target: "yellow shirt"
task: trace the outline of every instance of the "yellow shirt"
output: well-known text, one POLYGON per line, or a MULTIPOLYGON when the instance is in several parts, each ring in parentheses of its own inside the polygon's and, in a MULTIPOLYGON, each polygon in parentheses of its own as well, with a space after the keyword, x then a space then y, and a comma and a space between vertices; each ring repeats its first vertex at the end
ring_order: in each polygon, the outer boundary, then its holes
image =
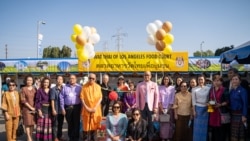
POLYGON ((176 107, 177 114, 179 115, 188 116, 186 115, 191 115, 192 107, 192 97, 191 93, 187 92, 186 93, 185 95, 180 92, 176 94, 175 98, 175 102, 174 107, 176 107))
POLYGON ((12 117, 16 117, 20 116, 20 96, 17 91, 14 91, 14 93, 10 93, 9 91, 6 91, 3 96, 2 99, 2 107, 0 107, 12 117))

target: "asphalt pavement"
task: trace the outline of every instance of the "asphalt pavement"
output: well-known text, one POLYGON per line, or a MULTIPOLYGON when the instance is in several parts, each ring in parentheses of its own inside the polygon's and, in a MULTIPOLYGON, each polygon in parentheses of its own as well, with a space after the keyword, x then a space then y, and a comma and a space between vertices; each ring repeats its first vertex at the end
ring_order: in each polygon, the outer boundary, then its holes
MULTIPOLYGON (((5 141, 7 140, 6 137, 5 125, 5 121, 3 116, 4 115, 0 114, 0 141, 5 141)), ((63 137, 67 138, 68 137, 67 134, 67 123, 68 122, 64 121, 63 132, 63 137)), ((26 140, 26 136, 25 134, 22 136, 17 138, 17 141, 26 141, 27 139, 26 140)), ((36 139, 34 138, 35 134, 35 130, 33 133, 33 139, 36 139)))

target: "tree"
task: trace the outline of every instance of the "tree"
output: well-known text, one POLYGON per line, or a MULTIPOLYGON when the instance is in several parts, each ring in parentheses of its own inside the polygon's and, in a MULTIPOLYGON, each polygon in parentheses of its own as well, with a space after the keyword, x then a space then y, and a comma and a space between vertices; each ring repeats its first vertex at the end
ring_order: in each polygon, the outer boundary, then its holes
MULTIPOLYGON (((205 51, 203 51, 202 54, 203 57, 214 56, 214 55, 213 51, 209 50, 205 51)), ((193 56, 196 57, 201 57, 201 52, 199 51, 197 51, 193 53, 193 56)))
POLYGON ((60 58, 70 58, 71 57, 71 53, 72 51, 70 47, 69 49, 69 47, 64 45, 62 48, 62 50, 60 52, 60 58))
POLYGON ((215 56, 219 56, 224 52, 225 52, 234 48, 234 45, 230 45, 232 46, 227 46, 220 48, 218 48, 215 52, 215 56))
POLYGON ((71 56, 71 52, 72 52, 71 48, 68 48, 70 47, 64 45, 60 51, 60 48, 58 47, 52 47, 50 46, 46 48, 44 48, 43 53, 43 58, 70 58, 71 56))

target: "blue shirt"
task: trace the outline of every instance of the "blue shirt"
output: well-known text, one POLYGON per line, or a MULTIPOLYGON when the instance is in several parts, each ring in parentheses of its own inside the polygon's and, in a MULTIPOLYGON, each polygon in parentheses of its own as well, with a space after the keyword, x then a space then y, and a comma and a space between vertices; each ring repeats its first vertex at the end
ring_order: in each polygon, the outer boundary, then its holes
POLYGON ((237 87, 236 89, 232 89, 230 92, 230 102, 231 110, 239 110, 243 113, 241 114, 246 117, 247 116, 248 100, 247 95, 247 91, 241 86, 237 87))
POLYGON ((59 90, 58 86, 53 87, 50 91, 50 100, 54 100, 54 105, 55 109, 58 114, 61 114, 60 97, 58 96, 60 96, 62 88, 60 89, 59 90))
POLYGON ((78 84, 72 85, 68 84, 64 86, 61 93, 60 98, 60 103, 62 110, 64 110, 64 106, 67 105, 74 105, 81 104, 80 96, 81 90, 81 86, 78 84))

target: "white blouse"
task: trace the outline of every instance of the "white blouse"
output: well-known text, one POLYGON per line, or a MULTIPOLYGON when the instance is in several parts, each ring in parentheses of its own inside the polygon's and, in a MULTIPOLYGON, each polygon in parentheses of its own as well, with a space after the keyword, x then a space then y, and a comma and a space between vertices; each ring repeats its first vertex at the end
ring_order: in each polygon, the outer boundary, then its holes
POLYGON ((209 95, 210 87, 206 86, 201 87, 199 86, 198 86, 192 89, 192 104, 193 106, 197 105, 195 106, 206 107, 207 105, 207 103, 209 99, 209 95))

